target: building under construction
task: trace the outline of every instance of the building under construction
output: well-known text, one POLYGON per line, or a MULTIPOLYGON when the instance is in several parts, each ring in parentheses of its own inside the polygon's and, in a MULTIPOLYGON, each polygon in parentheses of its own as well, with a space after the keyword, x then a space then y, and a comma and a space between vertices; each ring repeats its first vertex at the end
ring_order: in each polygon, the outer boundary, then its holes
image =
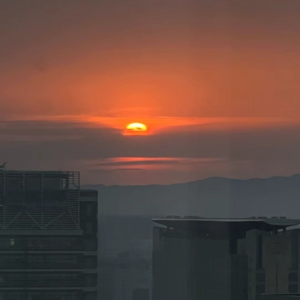
POLYGON ((97 191, 80 189, 80 172, 49 171, 45 172, 39 171, 16 171, 0 170, 0 177, 0 299, 11 300, 78 300, 92 300, 97 299, 97 191))

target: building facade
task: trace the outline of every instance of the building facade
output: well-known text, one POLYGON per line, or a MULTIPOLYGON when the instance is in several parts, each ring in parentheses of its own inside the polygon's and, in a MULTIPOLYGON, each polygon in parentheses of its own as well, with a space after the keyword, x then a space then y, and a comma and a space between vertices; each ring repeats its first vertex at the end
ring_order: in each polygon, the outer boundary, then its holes
POLYGON ((80 174, 76 172, 7 171, 3 170, 0 175, 0 299, 9 300, 97 300, 97 191, 80 190, 80 174))
POLYGON ((300 298, 300 294, 264 294, 260 296, 259 295, 258 300, 299 300, 300 298))
POLYGON ((133 295, 132 300, 150 300, 149 290, 145 289, 137 289, 133 291, 133 295))
MULTIPOLYGON (((155 228, 154 233, 153 266, 153 300, 183 300, 206 299, 215 300, 219 299, 226 300, 233 300, 232 293, 238 291, 232 287, 237 285, 231 273, 238 258, 233 256, 229 238, 219 236, 208 238, 192 231, 186 232, 182 230, 155 228)), ((245 300, 246 290, 245 282, 242 280, 239 289, 242 295, 240 299, 245 300)), ((242 278, 241 273, 234 277, 238 280, 242 278)), ((236 267, 236 273, 240 270, 236 267)))
POLYGON ((298 230, 285 231, 286 227, 299 224, 299 220, 267 219, 180 219, 155 219, 155 222, 165 226, 154 227, 153 254, 153 300, 193 300, 200 299, 219 300, 257 300, 259 295, 266 293, 283 293, 296 292, 296 284, 298 288, 298 254, 299 250, 298 241, 298 230))
POLYGON ((150 297, 151 283, 151 262, 131 253, 123 253, 116 258, 111 258, 103 257, 99 259, 99 284, 98 289, 99 299, 112 300, 132 300, 133 298, 142 297, 143 300, 146 292, 149 298, 150 297))
POLYGON ((249 279, 248 288, 248 300, 256 300, 257 294, 292 294, 299 293, 299 276, 300 272, 299 265, 299 252, 300 230, 295 229, 293 230, 283 231, 277 234, 272 234, 263 231, 253 230, 247 232, 245 240, 246 245, 245 252, 248 258, 248 275, 249 279))

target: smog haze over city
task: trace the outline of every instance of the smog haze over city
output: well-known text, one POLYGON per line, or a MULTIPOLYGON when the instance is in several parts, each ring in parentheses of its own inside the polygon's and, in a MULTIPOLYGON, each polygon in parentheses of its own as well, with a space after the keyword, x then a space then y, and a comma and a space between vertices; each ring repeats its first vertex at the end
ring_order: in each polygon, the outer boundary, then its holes
POLYGON ((300 0, 0 0, 0 292, 0 300, 275 300, 300 299, 300 203, 300 50, 300 0))

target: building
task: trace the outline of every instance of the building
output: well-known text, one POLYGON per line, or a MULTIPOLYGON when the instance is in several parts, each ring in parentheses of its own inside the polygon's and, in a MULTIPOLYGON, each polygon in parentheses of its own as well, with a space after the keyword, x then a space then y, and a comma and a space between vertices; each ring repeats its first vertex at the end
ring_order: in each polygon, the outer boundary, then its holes
POLYGON ((48 172, 32 171, 20 171, 0 170, 0 299, 9 300, 97 300, 97 191, 80 190, 80 173, 73 172, 52 171, 48 172))
POLYGON ((300 298, 300 294, 263 294, 257 299, 260 300, 299 300, 300 298))
POLYGON ((245 240, 240 242, 246 244, 240 247, 245 249, 241 250, 248 256, 248 276, 250 284, 248 284, 248 300, 255 300, 257 294, 270 294, 275 295, 288 293, 293 294, 300 292, 299 278, 300 270, 299 262, 300 238, 300 231, 297 229, 293 229, 276 234, 272 234, 264 231, 252 230, 246 233, 245 240))
POLYGON ((287 227, 300 224, 300 220, 290 220, 281 218, 217 219, 191 218, 166 218, 152 220, 161 225, 154 228, 153 245, 153 300, 184 300, 204 299, 215 300, 219 299, 226 300, 256 300, 261 293, 277 293, 276 290, 288 293, 289 286, 293 285, 296 279, 291 258, 294 254, 293 260, 297 259, 295 255, 299 252, 298 239, 298 231, 286 231, 287 227))
POLYGON ((112 300, 129 300, 141 298, 141 300, 149 300, 151 285, 151 263, 149 260, 145 259, 134 253, 124 252, 116 258, 101 257, 99 260, 99 299, 112 300), (148 298, 144 298, 146 293, 148 298))
POLYGON ((132 300, 148 300, 150 299, 149 290, 145 289, 137 289, 133 291, 133 295, 132 300))
POLYGON ((98 268, 98 291, 99 299, 112 300, 132 300, 134 296, 140 298, 143 290, 143 297, 145 297, 145 291, 147 291, 151 300, 152 280, 152 235, 153 223, 150 217, 140 216, 108 216, 100 215, 98 220, 99 224, 99 234, 101 241, 101 245, 99 245, 98 268))

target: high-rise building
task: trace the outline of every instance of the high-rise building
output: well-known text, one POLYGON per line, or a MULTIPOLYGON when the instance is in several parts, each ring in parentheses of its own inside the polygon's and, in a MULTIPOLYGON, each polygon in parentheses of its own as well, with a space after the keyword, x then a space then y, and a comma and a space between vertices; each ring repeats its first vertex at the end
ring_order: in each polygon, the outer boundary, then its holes
POLYGON ((103 257, 99 259, 99 293, 99 299, 112 300, 132 300, 134 295, 136 300, 138 296, 143 298, 141 300, 145 300, 145 291, 149 300, 150 295, 151 283, 151 262, 138 256, 133 253, 123 253, 116 258, 103 257))
POLYGON ((97 191, 89 190, 80 190, 80 174, 75 172, 51 171, 47 172, 37 171, 10 171, 0 170, 0 300, 97 300, 97 191))
POLYGON ((99 215, 99 234, 101 241, 101 246, 99 246, 98 269, 98 293, 99 299, 112 300, 132 300, 134 293, 134 297, 141 297, 141 291, 147 291, 151 300, 152 272, 152 233, 153 223, 150 217, 132 216, 109 216, 99 215))
POLYGON ((285 280, 293 277, 290 267, 291 239, 292 232, 286 233, 285 229, 290 226, 299 224, 300 220, 274 219, 262 219, 258 218, 240 219, 167 218, 153 220, 162 226, 154 228, 153 253, 153 300, 193 300, 200 299, 219 300, 253 300, 263 292, 276 292, 274 278, 281 281, 277 283, 280 292, 284 292, 283 286, 288 289, 289 283, 285 280), (260 284, 264 284, 264 289, 260 288, 260 284))
POLYGON ((145 289, 137 289, 133 291, 133 295, 132 300, 148 300, 150 299, 149 294, 149 290, 145 289))
POLYGON ((248 258, 248 276, 249 280, 248 287, 248 300, 256 300, 256 296, 259 294, 294 294, 300 292, 299 278, 300 270, 299 260, 300 248, 300 229, 294 229, 275 234, 271 234, 264 231, 252 230, 246 233, 246 237, 243 243, 244 252, 248 258))
POLYGON ((260 296, 259 296, 257 300, 300 300, 300 294, 264 294, 260 296))

